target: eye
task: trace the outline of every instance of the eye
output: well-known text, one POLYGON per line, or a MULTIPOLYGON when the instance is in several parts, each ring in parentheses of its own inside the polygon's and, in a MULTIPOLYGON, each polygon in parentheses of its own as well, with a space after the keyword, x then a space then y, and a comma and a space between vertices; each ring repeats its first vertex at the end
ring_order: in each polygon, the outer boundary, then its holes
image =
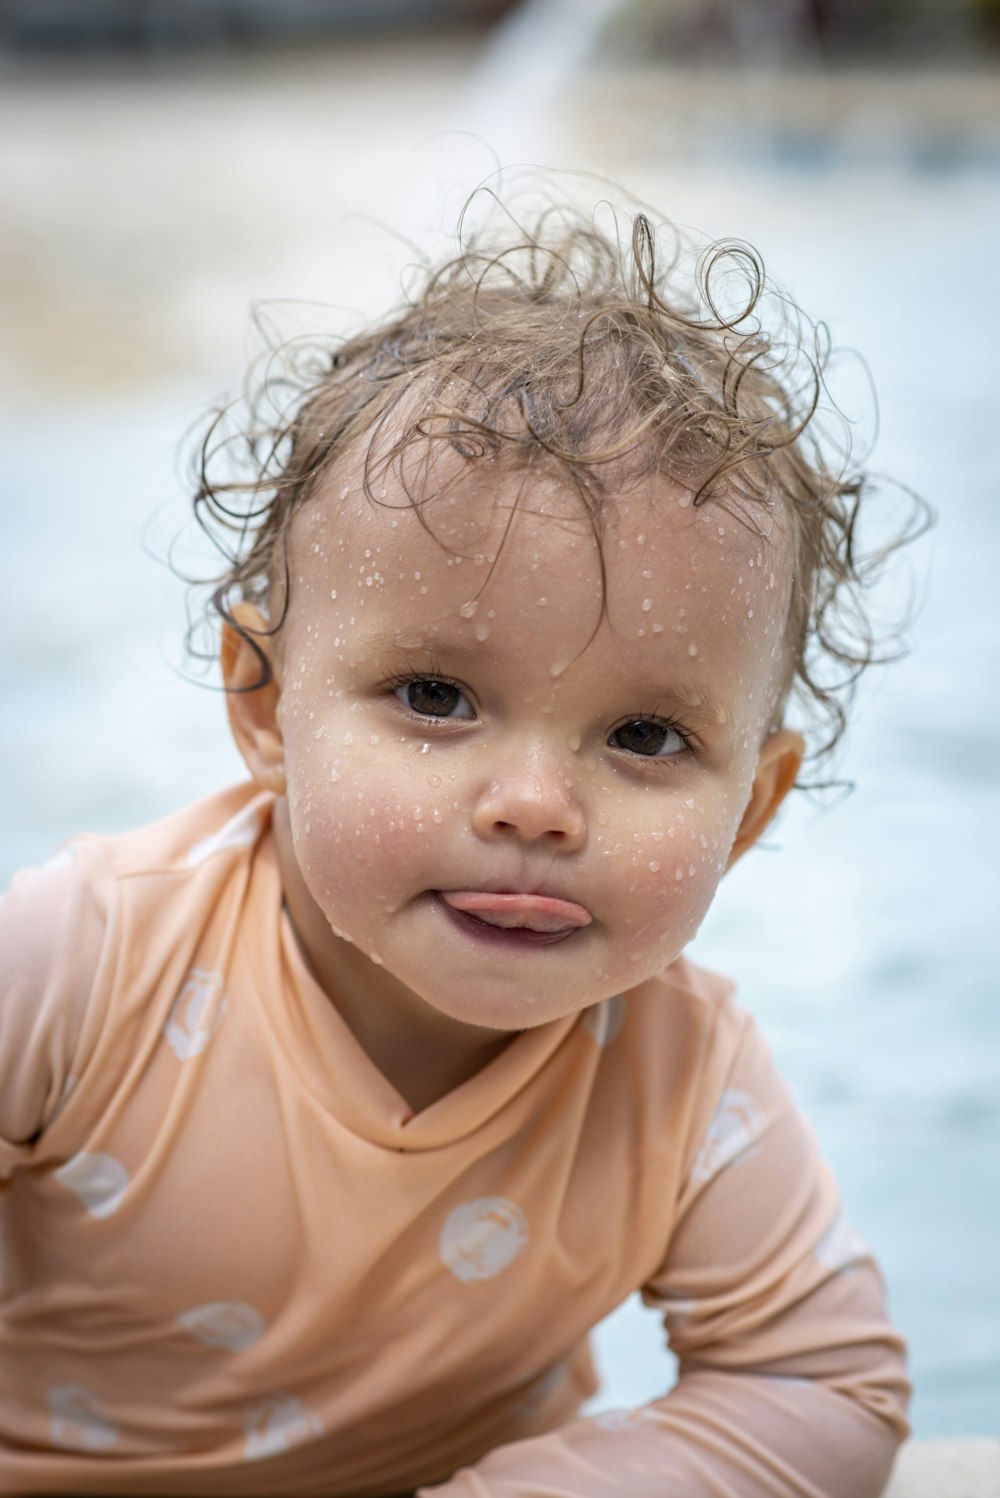
POLYGON ((655 758, 669 758, 688 748, 686 739, 676 728, 658 719, 650 718, 638 718, 624 723, 611 734, 609 742, 612 746, 642 757, 655 758))
POLYGON ((427 678, 413 678, 397 685, 394 690, 396 698, 412 711, 420 716, 446 719, 471 719, 475 717, 474 709, 465 694, 453 683, 444 679, 431 677, 427 678))

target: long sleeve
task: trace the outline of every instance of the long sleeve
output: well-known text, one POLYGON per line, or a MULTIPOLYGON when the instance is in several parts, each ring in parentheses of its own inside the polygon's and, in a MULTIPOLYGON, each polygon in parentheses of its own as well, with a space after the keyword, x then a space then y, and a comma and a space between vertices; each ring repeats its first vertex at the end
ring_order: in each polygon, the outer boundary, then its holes
POLYGON ((41 868, 27 869, 16 875, 9 890, 0 897, 0 1179, 34 1158, 37 1137, 59 1112, 77 1081, 97 1015, 87 1013, 106 930, 107 879, 97 849, 82 843, 68 846, 41 868))
POLYGON ((506 1445, 435 1488, 421 1490, 422 1498, 586 1498, 615 1493, 642 1498, 875 1498, 886 1483, 898 1443, 908 1432, 904 1414, 908 1393, 900 1343, 886 1318, 880 1277, 866 1246, 842 1216, 834 1185, 754 1026, 748 1023, 725 1087, 687 1169, 668 1250, 659 1270, 642 1289, 646 1303, 663 1309, 671 1346, 681 1360, 677 1387, 645 1407, 578 1420, 555 1432, 506 1445))

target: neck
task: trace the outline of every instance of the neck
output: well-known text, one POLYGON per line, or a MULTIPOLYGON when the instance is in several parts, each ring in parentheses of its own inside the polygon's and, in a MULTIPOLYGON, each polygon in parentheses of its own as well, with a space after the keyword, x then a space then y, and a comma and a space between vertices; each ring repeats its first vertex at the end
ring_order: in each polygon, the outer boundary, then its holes
POLYGON ((503 1050, 511 1038, 508 1033, 472 1026, 440 1013, 349 941, 334 935, 326 918, 309 891, 295 857, 286 798, 279 797, 274 806, 273 828, 287 911, 309 969, 372 1062, 416 1113, 423 1110, 473 1077, 503 1050))

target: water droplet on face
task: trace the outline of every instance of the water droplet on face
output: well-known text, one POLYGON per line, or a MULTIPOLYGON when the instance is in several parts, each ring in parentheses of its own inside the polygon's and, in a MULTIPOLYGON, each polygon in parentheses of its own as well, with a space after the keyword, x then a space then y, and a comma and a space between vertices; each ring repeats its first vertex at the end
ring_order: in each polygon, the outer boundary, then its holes
POLYGON ((336 766, 331 767, 330 778, 331 782, 337 782, 340 778, 339 772, 336 766))
POLYGON ((698 645, 693 641, 688 644, 688 653, 691 658, 695 657, 698 653, 698 645))
POLYGON ((679 882, 684 879, 684 869, 678 866, 675 870, 675 880, 679 882))
POLYGON ((369 743, 374 746, 378 744, 380 741, 379 735, 375 734, 371 734, 369 737, 369 743))
POLYGON ((459 613, 462 618, 468 619, 473 617, 477 611, 478 607, 478 600, 470 600, 462 605, 459 609, 459 613))
POLYGON ((335 588, 330 591, 330 598, 335 600, 337 597, 337 591, 335 588))
POLYGON ((439 808, 433 808, 431 814, 431 818, 434 823, 440 824, 442 820, 442 813, 439 808))
POLYGON ((568 661, 555 661, 550 667, 550 676, 555 679, 564 673, 568 665, 568 661))
POLYGON ((580 734, 571 734, 567 741, 568 746, 572 752, 576 753, 580 749, 582 741, 580 734))
POLYGON ((652 607, 652 599, 647 598, 642 601, 641 607, 644 612, 650 611, 652 607))
POLYGON ((433 773, 428 779, 428 784, 433 787, 437 787, 441 785, 442 781, 441 776, 433 773))
POLYGON ((492 627, 489 621, 485 620, 481 620, 475 625, 474 634, 477 641, 482 642, 486 641, 490 635, 492 627))
POLYGON ((649 870, 654 873, 659 871, 661 866, 658 860, 652 860, 649 864, 649 870))
POLYGON ((430 752, 431 746, 429 742, 423 742, 420 747, 419 753, 426 754, 430 752))
POLYGON ((353 737, 353 733, 347 732, 343 738, 343 744, 346 746, 352 744, 354 740, 353 737))

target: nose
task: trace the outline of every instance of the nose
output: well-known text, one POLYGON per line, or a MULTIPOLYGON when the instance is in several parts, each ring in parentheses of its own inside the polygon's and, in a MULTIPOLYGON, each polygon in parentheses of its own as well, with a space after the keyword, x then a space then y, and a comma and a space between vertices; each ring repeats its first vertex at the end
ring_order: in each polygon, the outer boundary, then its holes
POLYGON ((477 799, 473 814, 473 831, 486 841, 510 836, 529 843, 548 842, 554 850, 572 852, 582 846, 586 836, 586 821, 582 807, 564 768, 554 763, 542 763, 537 759, 509 767, 490 780, 477 799))

